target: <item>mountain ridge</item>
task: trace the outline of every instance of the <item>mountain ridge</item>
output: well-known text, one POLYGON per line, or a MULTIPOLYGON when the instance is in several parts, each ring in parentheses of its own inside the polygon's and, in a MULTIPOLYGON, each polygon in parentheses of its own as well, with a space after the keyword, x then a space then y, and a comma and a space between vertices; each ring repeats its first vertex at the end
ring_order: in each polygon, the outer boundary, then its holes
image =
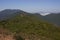
MULTIPOLYGON (((41 17, 43 17, 40 15, 36 13, 36 14, 27 13, 27 12, 17 12, 17 13, 15 13, 15 16, 11 18, 5 20, 2 20, 0 21, 0 28, 3 28, 4 33, 3 33, 3 36, 4 36, 4 34, 7 35, 5 37, 8 39, 9 37, 11 38, 9 40, 13 40, 13 37, 15 40, 60 40, 60 27, 54 25, 54 24, 52 24, 42 19, 41 17), (4 31, 4 29, 7 29, 7 32, 4 31), (13 36, 11 37, 11 35, 13 36), (8 30, 10 30, 8 31, 8 30), (7 36, 9 36, 7 37, 7 36), (12 39, 11 39, 12 38, 12 39)), ((2 38, 3 39, 4 37, 2 38)), ((0 31, 2 31, 0 30, 0 31)), ((1 36, 1 37, 3 37, 1 36)), ((2 34, 1 34, 2 35, 2 34)))
POLYGON ((58 20, 60 20, 59 16, 60 18, 60 13, 53 13, 43 16, 39 13, 30 13, 17 9, 6 9, 0 12, 0 20, 8 19, 13 17, 17 15, 17 14, 20 15, 21 13, 25 13, 23 14, 27 13, 29 15, 33 14, 34 15, 40 19, 40 18, 51 23, 58 25, 60 25, 60 21, 58 20))

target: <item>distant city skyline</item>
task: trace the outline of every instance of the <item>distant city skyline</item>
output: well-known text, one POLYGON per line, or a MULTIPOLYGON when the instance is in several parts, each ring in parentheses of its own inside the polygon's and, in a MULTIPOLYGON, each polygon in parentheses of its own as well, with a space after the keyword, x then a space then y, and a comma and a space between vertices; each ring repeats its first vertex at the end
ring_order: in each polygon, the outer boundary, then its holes
POLYGON ((39 11, 46 12, 60 12, 60 0, 0 0, 0 11, 6 9, 20 9, 24 11, 31 12, 41 12, 39 11))

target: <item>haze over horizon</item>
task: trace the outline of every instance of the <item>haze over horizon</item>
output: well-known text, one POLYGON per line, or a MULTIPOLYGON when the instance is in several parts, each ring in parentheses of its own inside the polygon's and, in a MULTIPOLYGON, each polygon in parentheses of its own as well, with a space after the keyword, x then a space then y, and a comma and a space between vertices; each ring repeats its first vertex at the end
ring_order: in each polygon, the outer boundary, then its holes
POLYGON ((6 9, 19 9, 29 12, 41 12, 39 11, 44 12, 60 12, 60 0, 0 0, 0 11, 6 9))

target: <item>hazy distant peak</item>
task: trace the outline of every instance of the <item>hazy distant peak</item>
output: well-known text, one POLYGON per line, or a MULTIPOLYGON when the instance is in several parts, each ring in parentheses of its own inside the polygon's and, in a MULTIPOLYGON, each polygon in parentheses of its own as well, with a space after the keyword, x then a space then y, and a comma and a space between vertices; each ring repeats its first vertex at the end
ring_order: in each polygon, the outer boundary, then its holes
POLYGON ((18 9, 3 9, 5 10, 1 10, 4 11, 22 11, 18 9))

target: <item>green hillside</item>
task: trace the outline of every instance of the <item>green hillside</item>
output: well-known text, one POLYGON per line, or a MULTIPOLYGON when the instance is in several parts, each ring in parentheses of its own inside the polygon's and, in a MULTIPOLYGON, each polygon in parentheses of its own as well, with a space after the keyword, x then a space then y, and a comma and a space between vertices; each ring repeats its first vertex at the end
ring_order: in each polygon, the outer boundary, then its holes
POLYGON ((52 24, 42 20, 43 19, 38 19, 38 17, 33 14, 26 14, 22 13, 22 14, 17 15, 14 17, 10 19, 0 21, 0 27, 6 29, 10 30, 10 32, 12 32, 16 37, 17 35, 16 40, 60 40, 60 28, 52 24))

